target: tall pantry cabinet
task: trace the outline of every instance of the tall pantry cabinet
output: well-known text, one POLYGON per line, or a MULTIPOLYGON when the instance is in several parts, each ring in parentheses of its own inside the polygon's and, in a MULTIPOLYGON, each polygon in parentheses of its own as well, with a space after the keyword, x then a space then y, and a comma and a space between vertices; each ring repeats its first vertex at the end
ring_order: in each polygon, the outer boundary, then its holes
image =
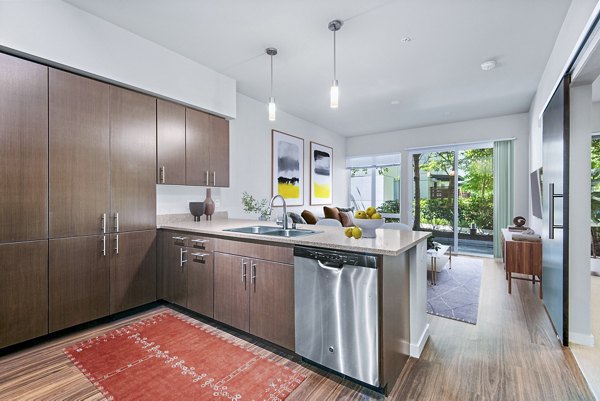
POLYGON ((0 53, 0 250, 0 348, 48 333, 48 276, 47 272, 48 236, 48 68, 0 53))

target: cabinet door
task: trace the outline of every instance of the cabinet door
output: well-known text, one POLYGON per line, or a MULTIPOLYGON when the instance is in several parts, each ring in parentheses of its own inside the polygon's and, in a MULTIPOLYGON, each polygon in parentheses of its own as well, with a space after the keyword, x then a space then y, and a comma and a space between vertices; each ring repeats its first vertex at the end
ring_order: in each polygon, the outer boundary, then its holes
POLYGON ((219 117, 211 116, 210 149, 210 153, 211 181, 213 186, 220 187, 229 187, 229 121, 219 117))
POLYGON ((49 241, 49 330, 52 332, 109 315, 109 239, 108 235, 55 239, 49 241), (104 256, 103 249, 107 249, 104 256))
POLYGON ((34 338, 48 333, 48 241, 26 242, 0 245, 0 348, 34 338))
POLYGON ((210 182, 212 182, 210 162, 210 145, 211 117, 209 114, 187 108, 186 109, 186 185, 204 185, 208 186, 210 182))
POLYGON ((214 255, 214 318, 219 321, 245 331, 249 331, 249 295, 247 286, 249 275, 249 259, 215 252, 214 255))
POLYGON ((109 85, 93 80, 50 68, 49 73, 49 227, 51 238, 99 234, 103 233, 102 216, 109 212, 109 85))
POLYGON ((167 231, 163 231, 160 236, 159 242, 160 264, 160 286, 159 288, 160 298, 172 303, 185 307, 187 306, 187 259, 188 255, 183 242, 174 239, 175 233, 167 231))
POLYGON ((295 338, 294 297, 293 265, 257 260, 252 260, 249 274, 251 278, 250 291, 250 333, 294 351, 295 338))
POLYGON ((0 243, 48 238, 48 68, 37 64, 0 53, 0 171, 2 175, 2 184, 0 188, 0 243))
POLYGON ((157 184, 186 185, 186 180, 185 172, 186 166, 186 111, 185 107, 174 103, 158 99, 157 106, 157 184))
POLYGON ((188 266, 187 289, 187 308, 209 317, 213 317, 214 313, 213 292, 213 253, 194 249, 195 248, 187 248, 188 266))
POLYGON ((156 182, 155 178, 156 164, 156 99, 142 94, 116 87, 110 86, 110 159, 111 203, 112 217, 110 227, 110 232, 123 232, 156 229, 156 182), (118 212, 118 228, 116 216, 118 212))
POLYGON ((156 230, 151 230, 111 235, 110 280, 110 314, 115 313, 152 302, 156 300, 156 230))

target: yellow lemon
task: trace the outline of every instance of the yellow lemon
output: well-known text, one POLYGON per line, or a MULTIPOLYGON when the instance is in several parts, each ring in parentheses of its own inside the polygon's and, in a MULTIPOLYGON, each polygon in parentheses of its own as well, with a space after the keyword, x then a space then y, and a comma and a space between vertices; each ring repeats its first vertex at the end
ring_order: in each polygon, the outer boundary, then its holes
POLYGON ((354 226, 356 227, 352 228, 352 236, 356 239, 360 239, 362 236, 362 230, 358 227, 354 226))
POLYGON ((353 235, 353 229, 352 227, 348 227, 344 229, 344 233, 347 237, 351 238, 353 235))
POLYGON ((366 209, 366 214, 370 217, 377 212, 375 207, 371 206, 366 209))
POLYGON ((375 213, 370 217, 373 219, 381 219, 382 217, 380 213, 377 212, 375 213))
POLYGON ((365 211, 360 210, 355 213, 355 218, 361 219, 365 219, 368 218, 368 217, 365 211))

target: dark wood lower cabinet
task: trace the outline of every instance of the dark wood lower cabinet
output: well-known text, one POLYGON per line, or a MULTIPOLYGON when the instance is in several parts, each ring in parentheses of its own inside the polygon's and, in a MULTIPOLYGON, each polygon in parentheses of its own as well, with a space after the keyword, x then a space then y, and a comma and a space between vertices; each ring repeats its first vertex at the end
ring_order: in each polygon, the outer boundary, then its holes
POLYGON ((55 239, 49 240, 49 331, 52 332, 109 315, 109 235, 101 235, 69 238, 55 239), (106 254, 103 253, 105 239, 106 241, 106 254))
POLYGON ((110 235, 111 252, 110 261, 110 314, 115 313, 156 301, 156 230, 151 230, 110 235))
POLYGON ((295 336, 294 329, 294 296, 293 265, 279 263, 239 256, 215 252, 214 273, 214 318, 217 320, 294 351, 295 336))
POLYGON ((43 241, 25 242, 0 245, 0 348, 8 346, 40 336, 48 333, 48 240, 43 241))
POLYGON ((249 294, 248 290, 249 276, 249 259, 238 256, 215 252, 214 257, 214 318, 219 321, 244 331, 249 331, 249 294))
POLYGON ((188 252, 187 255, 188 274, 187 281, 187 308, 196 312, 212 318, 214 315, 214 301, 213 282, 214 278, 213 271, 213 253, 199 250, 192 248, 186 248, 188 252))
POLYGON ((294 276, 293 265, 284 264, 261 260, 252 260, 250 266, 251 279, 250 284, 250 292, 249 333, 294 351, 295 339, 294 288, 294 276))
POLYGON ((187 259, 187 252, 185 248, 185 242, 173 239, 177 234, 167 231, 161 231, 159 238, 159 258, 161 267, 159 270, 159 293, 158 297, 172 303, 185 307, 187 306, 187 276, 188 272, 187 259))

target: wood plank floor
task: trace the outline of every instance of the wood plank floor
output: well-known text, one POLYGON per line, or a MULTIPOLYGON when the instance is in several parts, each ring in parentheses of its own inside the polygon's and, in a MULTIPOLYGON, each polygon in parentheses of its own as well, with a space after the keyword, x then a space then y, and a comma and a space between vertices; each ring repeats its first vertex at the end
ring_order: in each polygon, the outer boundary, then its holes
MULTIPOLYGON (((411 359, 388 397, 389 400, 496 400, 500 401, 519 400, 533 401, 538 400, 594 400, 575 362, 570 350, 562 348, 555 337, 537 294, 537 284, 535 288, 528 282, 515 280, 512 295, 508 295, 502 266, 490 260, 484 260, 484 266, 478 324, 472 325, 437 317, 430 316, 431 336, 420 359, 411 359)), ((95 388, 63 354, 62 349, 72 343, 130 323, 168 308, 161 306, 150 311, 51 340, 0 358, 0 400, 65 400, 102 400, 102 396, 95 388)), ((300 387, 289 396, 289 401, 312 400, 382 400, 383 396, 301 362, 299 368, 307 377, 300 387)), ((281 364, 291 364, 290 357, 238 333, 235 341, 244 342, 281 364)))

